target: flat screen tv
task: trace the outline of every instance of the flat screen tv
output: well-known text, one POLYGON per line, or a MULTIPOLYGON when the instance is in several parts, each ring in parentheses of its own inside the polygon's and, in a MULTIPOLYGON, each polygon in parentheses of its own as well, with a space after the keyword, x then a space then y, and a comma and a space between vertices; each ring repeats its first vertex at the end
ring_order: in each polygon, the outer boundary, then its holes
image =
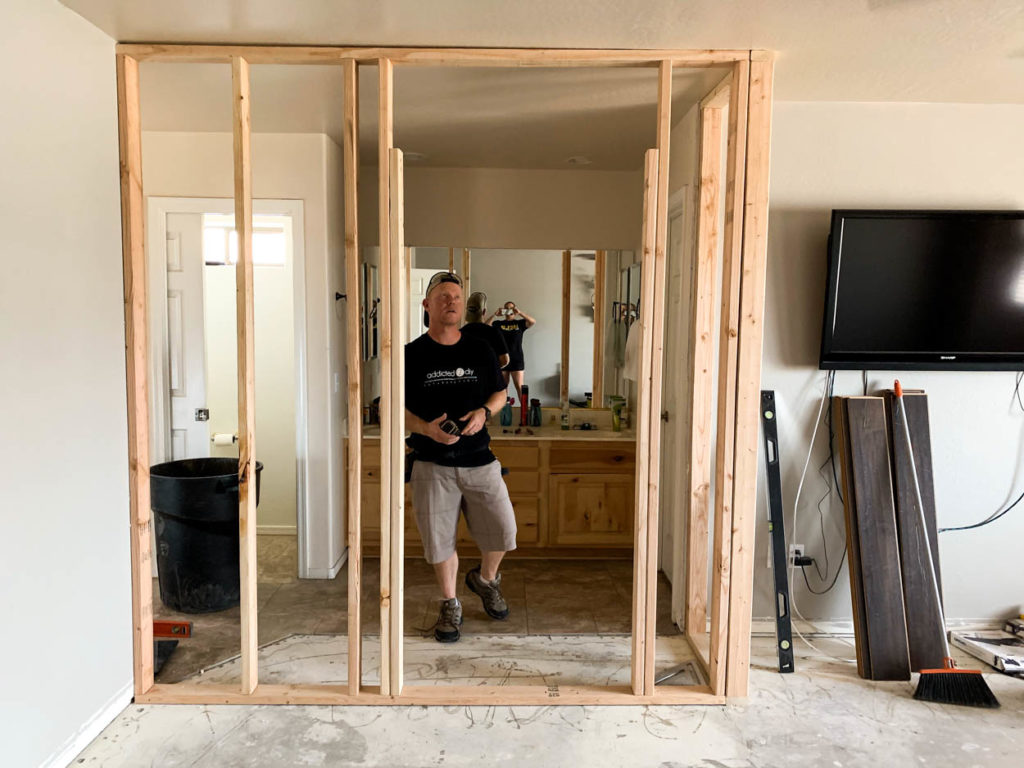
POLYGON ((821 369, 1000 370, 1024 370, 1024 211, 953 211, 833 210, 828 250, 828 275, 820 360, 821 369))

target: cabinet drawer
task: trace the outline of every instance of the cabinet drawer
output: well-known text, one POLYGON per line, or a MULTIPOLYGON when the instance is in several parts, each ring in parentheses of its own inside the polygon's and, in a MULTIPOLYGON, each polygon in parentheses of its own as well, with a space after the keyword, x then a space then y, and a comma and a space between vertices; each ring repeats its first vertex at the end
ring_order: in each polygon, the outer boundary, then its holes
POLYGON ((620 446, 596 446, 582 442, 578 443, 553 443, 550 453, 550 473, 563 472, 574 472, 631 473, 635 472, 635 443, 625 443, 620 446))
POLYGON ((510 495, 521 494, 535 494, 539 491, 540 485, 540 476, 536 471, 518 470, 513 469, 503 478, 510 495))
POLYGON ((496 445, 492 443, 491 447, 492 451, 504 467, 515 468, 531 468, 536 469, 539 465, 539 448, 534 445, 496 445))

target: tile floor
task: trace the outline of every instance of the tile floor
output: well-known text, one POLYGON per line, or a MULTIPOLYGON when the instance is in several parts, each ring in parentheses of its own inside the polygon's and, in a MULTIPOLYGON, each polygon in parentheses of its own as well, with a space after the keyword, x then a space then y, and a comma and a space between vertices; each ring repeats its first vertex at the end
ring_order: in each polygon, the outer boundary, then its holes
MULTIPOLYGON (((622 634, 631 632, 632 562, 624 560, 532 560, 508 558, 502 566, 502 588, 511 609, 509 620, 496 623, 484 614, 478 598, 466 589, 460 578, 478 561, 466 559, 460 566, 459 598, 464 602, 464 636, 479 635, 622 634)), ((301 580, 296 577, 297 559, 295 538, 290 536, 259 536, 258 541, 258 642, 262 646, 293 634, 343 634, 347 632, 347 568, 334 580, 301 580)), ((182 640, 156 678, 159 683, 177 682, 238 654, 240 645, 239 608, 209 614, 178 614, 160 604, 158 581, 153 580, 155 618, 192 621, 193 638, 182 640)), ((432 568, 420 559, 405 559, 405 632, 408 637, 421 634, 418 628, 431 627, 437 615, 437 591, 432 568)), ((363 565, 363 614, 361 623, 364 635, 379 635, 379 560, 366 558, 363 565)), ((670 617, 670 585, 662 576, 658 593, 658 635, 678 635, 670 617)))

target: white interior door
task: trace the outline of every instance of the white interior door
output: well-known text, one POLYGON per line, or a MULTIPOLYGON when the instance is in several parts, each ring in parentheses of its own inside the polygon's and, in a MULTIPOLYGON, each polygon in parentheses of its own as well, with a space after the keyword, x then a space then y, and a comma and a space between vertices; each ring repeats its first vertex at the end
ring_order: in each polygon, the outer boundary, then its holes
POLYGON ((426 331, 426 327, 423 323, 423 311, 422 302, 426 295, 426 290, 430 277, 438 270, 430 269, 421 269, 411 268, 409 272, 407 330, 406 342, 416 338, 426 331))
POLYGON ((681 516, 685 507, 682 495, 685 485, 683 467, 684 453, 681 449, 688 423, 688 409, 685 394, 687 376, 686 359, 688 350, 689 320, 684 264, 684 221, 682 205, 670 206, 667 252, 666 341, 664 351, 662 413, 663 418, 662 431, 661 475, 662 489, 659 522, 659 567, 672 583, 673 593, 684 586, 675 575, 678 571, 674 543, 676 528, 682 524, 681 516))
POLYGON ((203 257, 202 238, 202 213, 167 213, 166 217, 167 361, 170 409, 170 460, 210 456, 209 414, 206 399, 203 257))

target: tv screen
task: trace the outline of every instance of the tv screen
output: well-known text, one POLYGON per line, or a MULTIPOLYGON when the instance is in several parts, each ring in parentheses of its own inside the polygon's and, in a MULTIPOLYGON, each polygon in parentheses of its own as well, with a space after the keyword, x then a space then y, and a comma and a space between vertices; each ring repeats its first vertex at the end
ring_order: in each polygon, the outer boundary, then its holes
POLYGON ((820 362, 821 369, 860 369, 977 370, 1024 369, 1024 211, 931 211, 833 210, 829 246, 829 265, 820 362))

